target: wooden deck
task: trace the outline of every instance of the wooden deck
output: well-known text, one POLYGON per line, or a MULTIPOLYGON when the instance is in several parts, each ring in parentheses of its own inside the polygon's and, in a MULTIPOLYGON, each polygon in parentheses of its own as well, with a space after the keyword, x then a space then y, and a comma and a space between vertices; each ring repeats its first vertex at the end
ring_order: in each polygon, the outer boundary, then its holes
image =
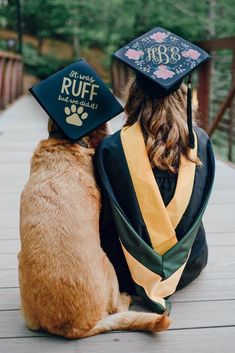
POLYGON ((1 168, 0 177, 0 353, 10 352, 35 353, 41 352, 54 353, 92 353, 107 352, 118 353, 122 351, 127 353, 152 352, 208 353, 217 352, 230 353, 235 352, 235 170, 218 160, 215 185, 208 209, 204 218, 209 246, 209 263, 207 267, 196 281, 183 290, 173 296, 172 325, 168 331, 158 334, 152 334, 141 332, 116 332, 104 334, 86 339, 71 341, 42 333, 35 333, 28 330, 25 325, 19 309, 19 294, 17 274, 17 259, 16 255, 20 247, 18 226, 19 220, 19 195, 28 177, 29 171, 29 161, 36 143, 47 136, 45 114, 31 97, 25 95, 0 115, 0 164, 1 168))

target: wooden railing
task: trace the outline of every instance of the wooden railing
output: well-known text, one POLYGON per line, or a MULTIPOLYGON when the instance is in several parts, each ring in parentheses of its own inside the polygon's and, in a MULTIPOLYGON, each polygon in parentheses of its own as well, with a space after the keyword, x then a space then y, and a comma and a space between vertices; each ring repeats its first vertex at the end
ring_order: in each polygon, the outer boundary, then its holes
POLYGON ((226 76, 226 80, 230 80, 230 87, 224 99, 221 103, 217 114, 209 120, 209 110, 210 90, 211 68, 212 62, 208 61, 201 69, 199 73, 199 82, 198 93, 199 109, 201 116, 202 125, 211 137, 216 130, 225 133, 227 149, 227 159, 234 162, 235 158, 233 154, 233 150, 235 147, 235 76, 235 37, 228 37, 230 38, 216 39, 207 41, 203 41, 198 44, 213 56, 216 51, 228 49, 232 53, 231 57, 232 57, 230 69, 231 74, 226 76), (225 115, 228 110, 229 114, 225 115))
POLYGON ((4 109, 9 104, 19 96, 23 93, 23 67, 22 60, 21 56, 11 53, 0 51, 0 109, 4 109))
MULTIPOLYGON (((211 137, 216 129, 226 133, 226 140, 228 153, 227 156, 228 160, 235 160, 235 156, 232 156, 233 145, 235 147, 235 98, 234 100, 235 92, 235 37, 229 37, 229 38, 209 40, 196 43, 199 46, 203 48, 213 56, 216 51, 226 49, 232 51, 231 74, 226 77, 226 80, 230 80, 231 84, 230 88, 215 117, 209 119, 210 101, 211 79, 211 73, 212 61, 208 61, 199 68, 198 75, 198 85, 197 90, 200 121, 201 126, 207 131, 211 137), (224 114, 229 108, 230 110, 229 118, 224 114)), ((111 72, 113 91, 118 97, 122 97, 127 82, 133 71, 125 65, 115 60, 114 59, 111 72)))
POLYGON ((114 59, 112 63, 111 70, 111 77, 113 94, 119 98, 123 98, 126 85, 129 79, 133 74, 133 72, 127 65, 123 64, 115 59, 114 59))
POLYGON ((199 72, 199 81, 198 94, 199 108, 201 115, 202 122, 203 126, 208 132, 211 135, 217 127, 222 118, 224 113, 228 107, 230 107, 235 91, 234 71, 235 69, 235 37, 228 38, 218 39, 213 40, 203 41, 198 44, 213 56, 213 52, 215 52, 219 50, 223 50, 227 49, 232 51, 233 55, 231 63, 231 76, 226 78, 231 80, 231 87, 227 95, 224 100, 218 113, 214 119, 212 119, 212 122, 209 126, 209 119, 208 121, 209 113, 210 84, 211 74, 211 67, 212 61, 208 61, 205 65, 202 66, 199 72))

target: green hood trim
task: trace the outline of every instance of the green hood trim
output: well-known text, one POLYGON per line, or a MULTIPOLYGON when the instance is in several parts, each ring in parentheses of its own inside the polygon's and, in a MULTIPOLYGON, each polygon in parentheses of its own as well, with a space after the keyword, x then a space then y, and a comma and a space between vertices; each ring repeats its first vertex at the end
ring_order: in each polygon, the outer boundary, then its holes
POLYGON ((166 300, 165 298, 165 308, 159 303, 150 299, 149 298, 146 293, 144 289, 140 286, 136 284, 135 285, 137 293, 144 301, 147 307, 154 312, 159 313, 157 314, 162 314, 165 312, 166 312, 170 313, 172 305, 170 300, 168 299, 166 300))
POLYGON ((205 192, 205 197, 200 210, 191 228, 183 238, 174 246, 162 256, 158 254, 147 244, 140 238, 127 219, 121 210, 116 199, 114 199, 109 193, 109 199, 111 203, 114 219, 121 241, 130 254, 150 270, 158 274, 165 279, 169 277, 183 265, 187 259, 189 255, 204 213, 209 200, 213 184, 215 167, 214 165, 214 161, 211 161, 211 167, 210 169, 211 173, 205 192))

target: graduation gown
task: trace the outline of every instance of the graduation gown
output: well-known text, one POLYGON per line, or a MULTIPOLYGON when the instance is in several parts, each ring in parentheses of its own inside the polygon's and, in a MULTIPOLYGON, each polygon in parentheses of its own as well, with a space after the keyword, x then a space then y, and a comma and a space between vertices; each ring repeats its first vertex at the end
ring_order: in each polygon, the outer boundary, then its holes
MULTIPOLYGON (((124 149, 120 131, 104 139, 98 148, 94 157, 94 163, 97 180, 102 192, 102 208, 100 220, 100 228, 101 246, 107 254, 116 271, 121 291, 125 291, 133 295, 139 294, 154 311, 161 313, 170 309, 170 302, 167 298, 176 290, 184 287, 198 276, 207 263, 208 253, 204 227, 201 219, 206 207, 210 194, 213 182, 215 166, 213 153, 210 141, 206 133, 196 126, 195 131, 197 142, 197 154, 203 165, 196 167, 192 178, 192 188, 188 202, 175 228, 175 241, 164 250, 154 249, 153 242, 150 233, 150 227, 146 225, 131 172, 124 149), (176 282, 169 291, 168 287, 172 285, 172 281, 176 282), (179 273, 177 281, 173 278, 179 273), (139 269, 142 274, 137 273, 139 269)), ((165 207, 169 207, 176 193, 178 174, 170 173, 153 167, 152 171, 156 185, 160 191, 160 195, 165 207)), ((152 219, 154 227, 155 218, 157 223, 161 225, 161 215, 157 207, 152 219)), ((145 194, 145 187, 139 191, 145 194)), ((132 147, 138 150, 138 144, 132 147)), ((135 168, 142 169, 137 164, 135 168)), ((156 230, 156 239, 158 234, 156 230)))

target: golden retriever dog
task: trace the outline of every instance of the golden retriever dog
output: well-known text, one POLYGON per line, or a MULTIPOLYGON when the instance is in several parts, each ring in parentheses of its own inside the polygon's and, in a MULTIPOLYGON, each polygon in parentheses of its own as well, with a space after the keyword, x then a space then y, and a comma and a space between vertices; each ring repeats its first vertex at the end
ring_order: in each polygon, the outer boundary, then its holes
MULTIPOLYGON (((131 299, 127 294, 119 292, 119 288, 115 270, 100 245, 99 230, 100 194, 94 178, 92 159, 94 152, 91 136, 88 142, 90 147, 86 149, 77 143, 72 144, 67 140, 63 140, 56 138, 49 138, 40 142, 32 156, 30 176, 21 195, 20 223, 21 250, 18 256, 19 262, 19 279, 21 299, 21 309, 28 327, 32 330, 45 330, 51 333, 73 339, 91 336, 105 331, 126 329, 136 330, 160 331, 167 328, 170 322, 167 315, 128 311, 131 299)), ((99 132, 95 132, 93 144, 96 145, 99 132)))

